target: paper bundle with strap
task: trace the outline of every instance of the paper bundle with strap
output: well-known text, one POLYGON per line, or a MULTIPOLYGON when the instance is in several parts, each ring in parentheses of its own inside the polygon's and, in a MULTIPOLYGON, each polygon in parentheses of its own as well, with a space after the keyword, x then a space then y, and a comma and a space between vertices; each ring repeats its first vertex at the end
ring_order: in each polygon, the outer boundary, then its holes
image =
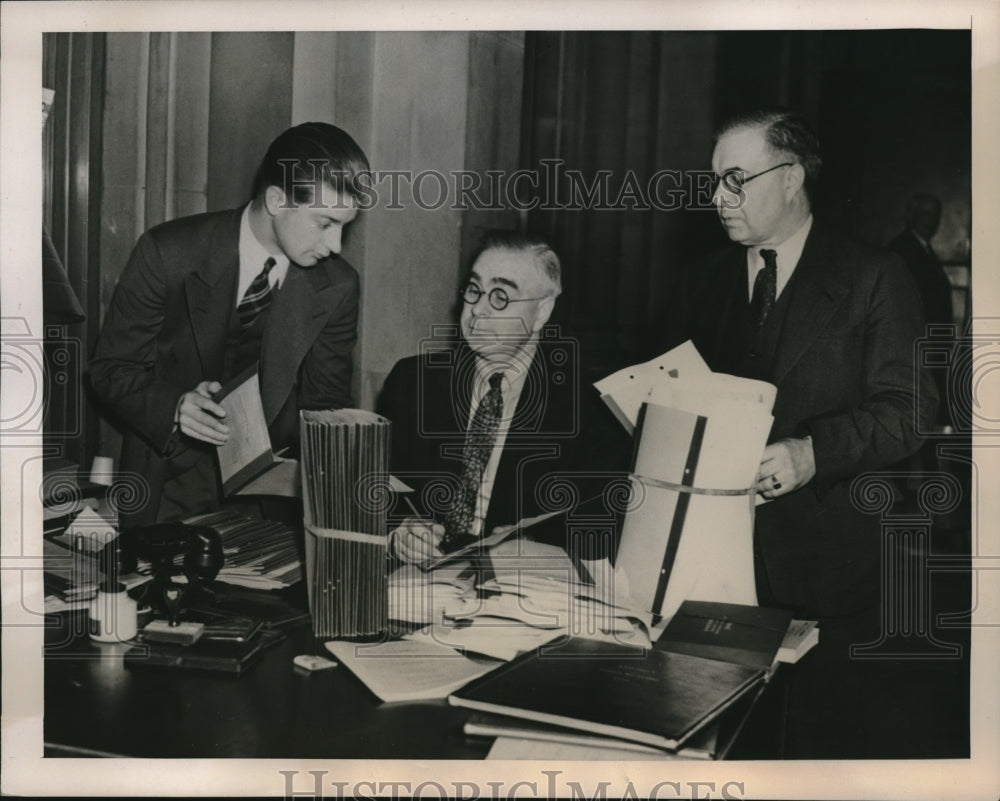
POLYGON ((617 591, 642 608, 665 617, 671 617, 685 599, 756 605, 752 540, 756 473, 770 431, 776 388, 768 383, 710 372, 690 342, 651 362, 624 369, 596 384, 602 396, 626 427, 633 426, 637 441, 632 477, 633 498, 625 515, 615 569, 617 591))
POLYGON ((321 637, 342 637, 377 634, 386 630, 388 621, 387 558, 387 513, 393 503, 388 471, 391 423, 379 415, 362 410, 346 409, 334 411, 302 411, 300 430, 307 583, 314 635, 321 637))

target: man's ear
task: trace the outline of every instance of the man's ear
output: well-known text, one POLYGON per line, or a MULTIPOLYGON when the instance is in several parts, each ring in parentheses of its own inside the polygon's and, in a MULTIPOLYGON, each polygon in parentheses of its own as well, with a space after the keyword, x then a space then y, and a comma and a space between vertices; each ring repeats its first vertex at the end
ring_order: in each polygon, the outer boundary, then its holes
POLYGON ((269 185, 265 191, 265 206, 268 212, 272 216, 277 215, 280 210, 288 207, 285 192, 279 187, 275 185, 269 185))
POLYGON ((551 315, 554 308, 556 297, 551 295, 543 298, 539 301, 533 327, 533 333, 539 332, 547 322, 551 315))
POLYGON ((786 195, 789 199, 793 197, 804 187, 805 175, 804 167, 800 163, 795 163, 786 170, 785 181, 785 187, 786 195))

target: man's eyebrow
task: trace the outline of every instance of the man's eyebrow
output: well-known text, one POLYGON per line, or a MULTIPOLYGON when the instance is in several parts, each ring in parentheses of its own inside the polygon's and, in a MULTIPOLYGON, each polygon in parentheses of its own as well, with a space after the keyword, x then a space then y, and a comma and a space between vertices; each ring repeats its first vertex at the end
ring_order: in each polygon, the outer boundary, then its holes
POLYGON ((515 282, 509 279, 501 277, 497 277, 493 279, 495 283, 503 285, 513 289, 519 289, 519 285, 515 282))

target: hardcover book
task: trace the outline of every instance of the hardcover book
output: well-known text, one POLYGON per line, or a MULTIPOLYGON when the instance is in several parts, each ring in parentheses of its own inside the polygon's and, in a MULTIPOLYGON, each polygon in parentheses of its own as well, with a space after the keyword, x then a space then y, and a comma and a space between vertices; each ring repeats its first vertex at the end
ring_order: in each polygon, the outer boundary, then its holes
POLYGON ((534 650, 495 670, 448 696, 451 704, 484 712, 506 715, 668 749, 676 749, 738 699, 764 680, 765 670, 680 653, 637 648, 604 641, 569 638, 559 643, 534 650))
POLYGON ((677 653, 683 653, 768 670, 773 664, 791 623, 791 613, 784 610, 744 605, 701 601, 684 601, 666 627, 656 646, 677 653))

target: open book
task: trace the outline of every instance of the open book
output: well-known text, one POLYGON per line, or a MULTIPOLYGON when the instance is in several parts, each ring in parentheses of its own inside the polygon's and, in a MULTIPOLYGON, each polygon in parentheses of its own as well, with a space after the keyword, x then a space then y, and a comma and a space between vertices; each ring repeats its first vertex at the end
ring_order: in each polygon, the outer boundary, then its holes
POLYGON ((231 431, 229 439, 217 448, 218 458, 224 494, 262 494, 301 497, 301 479, 298 461, 280 458, 273 453, 261 399, 256 363, 223 386, 213 399, 227 411, 225 421, 231 431))

